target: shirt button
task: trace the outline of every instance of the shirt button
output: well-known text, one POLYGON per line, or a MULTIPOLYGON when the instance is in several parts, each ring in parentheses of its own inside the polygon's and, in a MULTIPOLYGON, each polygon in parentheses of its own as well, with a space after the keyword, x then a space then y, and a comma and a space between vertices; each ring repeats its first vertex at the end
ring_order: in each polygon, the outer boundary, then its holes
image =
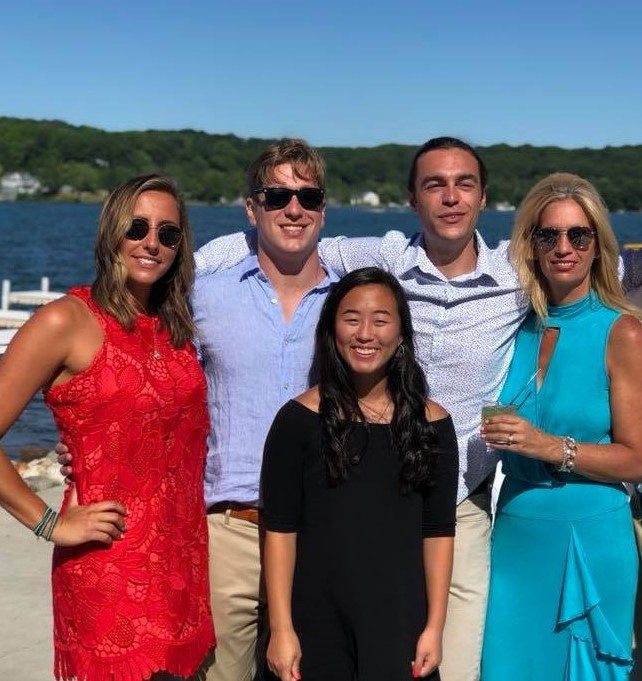
POLYGON ((286 390, 289 388, 289 384, 285 384, 283 387, 285 391, 286 390))
POLYGON ((270 302, 273 304, 277 304, 278 302, 279 301, 275 298, 272 298, 270 302))

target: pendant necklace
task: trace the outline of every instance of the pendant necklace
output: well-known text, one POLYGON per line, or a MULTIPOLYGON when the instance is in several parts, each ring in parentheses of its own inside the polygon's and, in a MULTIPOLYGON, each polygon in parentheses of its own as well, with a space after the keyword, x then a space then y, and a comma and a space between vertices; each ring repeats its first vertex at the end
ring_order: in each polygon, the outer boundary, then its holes
POLYGON ((142 335, 142 328, 137 331, 138 337, 150 348, 151 352, 151 357, 156 361, 162 359, 162 355, 160 351, 157 346, 156 325, 156 320, 152 319, 152 343, 148 342, 150 341, 142 335))
POLYGON ((376 423, 388 423, 385 418, 386 413, 391 405, 391 400, 389 396, 382 410, 378 410, 373 407, 358 397, 358 402, 364 409, 375 417, 371 422, 376 423))

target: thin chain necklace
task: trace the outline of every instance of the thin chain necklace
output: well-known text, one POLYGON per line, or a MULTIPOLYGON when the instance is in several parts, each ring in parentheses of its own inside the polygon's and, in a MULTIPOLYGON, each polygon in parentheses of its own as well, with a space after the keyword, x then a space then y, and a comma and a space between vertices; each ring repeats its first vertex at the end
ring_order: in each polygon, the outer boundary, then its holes
POLYGON ((388 423, 386 418, 386 414, 391 405, 391 399, 389 396, 382 410, 377 410, 362 399, 358 397, 358 403, 368 412, 374 416, 373 420, 367 419, 371 422, 376 423, 388 423))
POLYGON ((156 361, 162 360, 162 355, 160 351, 157 346, 156 323, 158 322, 154 319, 151 320, 152 340, 151 344, 148 339, 143 336, 141 332, 142 329, 136 331, 136 335, 150 348, 151 352, 151 357, 156 361))

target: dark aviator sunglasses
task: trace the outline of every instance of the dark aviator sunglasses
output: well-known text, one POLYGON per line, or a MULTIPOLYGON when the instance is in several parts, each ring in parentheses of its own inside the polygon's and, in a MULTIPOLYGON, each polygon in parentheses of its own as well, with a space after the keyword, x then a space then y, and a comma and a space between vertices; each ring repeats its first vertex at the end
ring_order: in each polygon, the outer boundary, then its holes
MULTIPOLYGON (((177 226, 173 224, 163 224, 156 228, 158 237, 160 244, 168 248, 174 248, 180 243, 182 236, 182 230, 177 226)), ((140 241, 146 237, 150 229, 153 229, 147 220, 142 218, 133 218, 129 228, 125 234, 125 238, 134 241, 140 241)))
POLYGON ((549 227, 541 227, 534 230, 532 237, 537 247, 544 252, 548 252, 556 247, 562 234, 566 234, 571 246, 576 250, 584 251, 588 249, 595 236, 596 232, 594 228, 583 226, 575 226, 565 229, 560 229, 549 227))
POLYGON ((266 210, 275 210, 285 208, 290 202, 293 196, 296 196, 300 204, 305 210, 320 211, 323 206, 325 194, 325 190, 321 188, 311 187, 306 187, 298 189, 292 189, 284 187, 263 187, 253 190, 252 194, 256 195, 262 193, 264 194, 264 206, 266 210))

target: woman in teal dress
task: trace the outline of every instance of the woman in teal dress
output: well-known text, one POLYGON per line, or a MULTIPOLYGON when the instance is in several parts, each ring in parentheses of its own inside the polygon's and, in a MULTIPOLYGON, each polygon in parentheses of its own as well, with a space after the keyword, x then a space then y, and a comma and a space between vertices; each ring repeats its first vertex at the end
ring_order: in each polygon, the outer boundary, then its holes
POLYGON ((631 669, 632 628, 638 564, 629 503, 623 482, 642 478, 642 328, 639 311, 625 301, 617 277, 618 247, 603 201, 591 183, 569 173, 555 173, 533 187, 519 208, 511 244, 511 258, 534 308, 517 336, 513 361, 499 401, 516 404, 518 414, 491 417, 482 424, 482 436, 491 447, 500 448, 505 478, 499 496, 491 550, 491 578, 482 663, 482 681, 626 681, 631 669))

